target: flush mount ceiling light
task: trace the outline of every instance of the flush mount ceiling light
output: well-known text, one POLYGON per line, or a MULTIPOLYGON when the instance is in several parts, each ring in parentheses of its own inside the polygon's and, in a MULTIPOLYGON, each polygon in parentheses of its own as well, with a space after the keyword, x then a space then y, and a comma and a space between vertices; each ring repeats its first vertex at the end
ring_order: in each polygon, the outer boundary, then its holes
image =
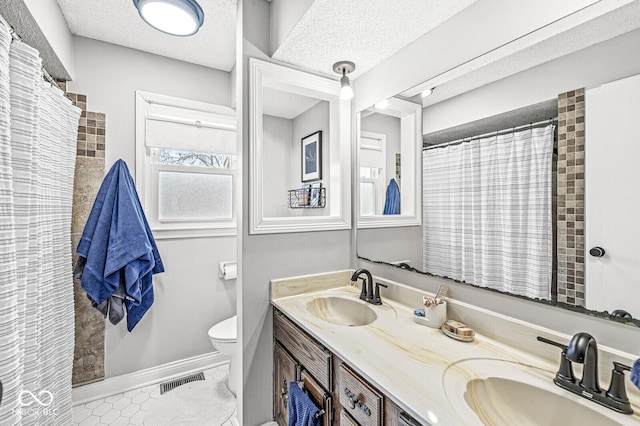
POLYGON ((422 98, 425 98, 431 95, 433 92, 435 88, 436 87, 432 87, 432 88, 427 89, 422 92, 421 94, 422 98))
POLYGON ((143 20, 148 24, 159 31, 172 35, 179 36, 190 36, 196 33, 200 28, 204 21, 204 14, 198 3, 194 0, 133 0, 133 2, 143 20))
POLYGON ((381 101, 374 104, 374 107, 377 109, 381 110, 386 109, 389 105, 389 100, 387 99, 385 99, 381 101))
POLYGON ((340 80, 341 84, 340 95, 340 99, 345 100, 349 100, 353 98, 354 94, 352 88, 351 88, 349 79, 346 75, 354 71, 355 67, 355 63, 348 61, 338 61, 333 66, 333 70, 337 73, 342 75, 340 80))

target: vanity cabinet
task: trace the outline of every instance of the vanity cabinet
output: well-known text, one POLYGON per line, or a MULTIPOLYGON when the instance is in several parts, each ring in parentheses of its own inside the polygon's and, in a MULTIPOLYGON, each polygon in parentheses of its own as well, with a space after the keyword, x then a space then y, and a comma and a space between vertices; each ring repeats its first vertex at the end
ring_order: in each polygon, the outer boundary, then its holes
POLYGON ((288 386, 291 381, 300 381, 311 399, 324 410, 322 426, 342 425, 353 426, 393 426, 405 424, 399 421, 402 410, 355 372, 353 368, 329 351, 319 342, 302 330, 277 309, 274 308, 273 322, 274 334, 274 420, 281 426, 288 426, 288 386))

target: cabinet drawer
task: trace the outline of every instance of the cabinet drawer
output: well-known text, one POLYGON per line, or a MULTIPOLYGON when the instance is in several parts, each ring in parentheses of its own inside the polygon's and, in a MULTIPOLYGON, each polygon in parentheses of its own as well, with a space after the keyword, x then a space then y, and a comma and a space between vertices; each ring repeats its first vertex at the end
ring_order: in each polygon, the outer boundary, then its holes
POLYGON ((332 390, 332 355, 318 343, 302 331, 279 311, 274 310, 274 336, 289 352, 297 361, 306 370, 327 390, 332 390))
POLYGON ((362 426, 373 426, 382 425, 381 421, 383 417, 383 397, 378 392, 361 379, 344 364, 340 364, 338 383, 336 390, 339 394, 339 401, 343 408, 362 426))
POLYGON ((340 426, 359 426, 357 422, 344 410, 346 409, 342 409, 340 413, 340 426))

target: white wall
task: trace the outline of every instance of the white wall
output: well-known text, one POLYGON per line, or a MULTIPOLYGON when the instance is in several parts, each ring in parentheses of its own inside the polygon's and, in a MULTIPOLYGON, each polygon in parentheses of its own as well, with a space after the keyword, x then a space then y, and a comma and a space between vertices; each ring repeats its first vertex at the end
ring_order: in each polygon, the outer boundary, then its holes
MULTIPOLYGON (((222 282, 217 278, 217 265, 220 260, 236 260, 236 237, 163 240, 157 242, 167 272, 154 276, 155 304, 130 334, 123 325, 113 326, 107 322, 105 342, 105 376, 111 377, 213 351, 206 331, 215 323, 235 313, 236 290, 234 281, 222 282)), ((228 106, 230 102, 230 74, 224 72, 77 36, 74 40, 75 78, 68 86, 68 91, 87 95, 88 110, 106 113, 106 168, 119 158, 123 158, 135 177, 135 91, 139 90, 228 106)))
MULTIPOLYGON (((565 57, 539 66, 424 109, 424 128, 427 133, 525 106, 555 97, 560 93, 582 87, 592 87, 613 80, 640 73, 640 62, 634 53, 640 49, 640 30, 630 33, 565 57)), ((510 296, 504 296, 466 285, 449 282, 451 289, 451 297, 500 313, 547 327, 570 335, 580 331, 587 331, 596 337, 599 343, 632 353, 640 353, 640 329, 555 308, 521 300, 510 296)), ((438 279, 358 260, 356 266, 369 268, 373 273, 430 291, 435 291, 442 281, 438 279)), ((369 81, 374 87, 393 77, 379 73, 376 80, 369 81)), ((396 244, 401 237, 388 236, 385 244, 396 244)))
POLYGON ((640 51, 640 29, 618 37, 539 66, 434 105, 423 109, 423 134, 429 133, 505 112, 554 98, 559 94, 581 87, 590 88, 608 82, 640 73, 640 63, 637 56, 629 53, 640 51))
POLYGON ((269 183, 263 186, 264 196, 264 217, 278 217, 289 214, 287 203, 287 190, 294 188, 290 182, 290 172, 293 167, 291 163, 292 129, 293 122, 289 119, 264 115, 263 120, 264 166, 263 171, 264 181, 269 183))

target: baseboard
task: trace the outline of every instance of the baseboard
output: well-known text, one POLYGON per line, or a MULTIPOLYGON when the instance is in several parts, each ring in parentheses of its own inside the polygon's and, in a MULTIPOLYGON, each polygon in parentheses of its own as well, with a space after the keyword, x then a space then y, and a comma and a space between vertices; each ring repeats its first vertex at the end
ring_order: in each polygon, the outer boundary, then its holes
POLYGON ((154 384, 202 370, 216 367, 223 364, 228 363, 228 357, 219 352, 214 352, 177 361, 135 372, 106 379, 102 381, 89 384, 73 388, 72 393, 72 400, 74 406, 111 396, 120 393, 154 384))

